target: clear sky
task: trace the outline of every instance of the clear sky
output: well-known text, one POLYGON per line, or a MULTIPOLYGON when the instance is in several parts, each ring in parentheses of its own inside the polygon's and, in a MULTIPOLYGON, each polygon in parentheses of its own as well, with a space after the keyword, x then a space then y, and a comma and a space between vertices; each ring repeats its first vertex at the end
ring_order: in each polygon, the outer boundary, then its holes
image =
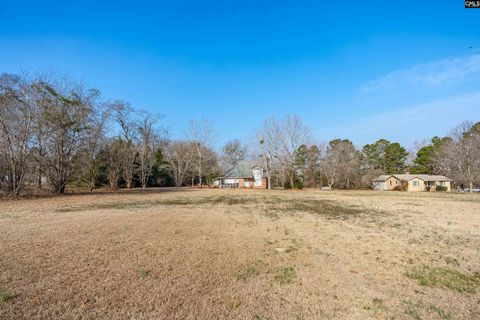
POLYGON ((54 71, 70 74, 91 86, 100 89, 105 99, 121 99, 131 102, 134 106, 165 115, 164 124, 175 138, 179 136, 190 118, 207 117, 214 121, 220 143, 235 137, 248 139, 267 116, 298 113, 311 128, 317 141, 327 141, 333 138, 348 138, 360 146, 382 137, 398 141, 408 147, 418 140, 444 134, 461 120, 480 121, 480 9, 465 9, 462 0, 434 1, 212 1, 48 1, 5 1, 0 4, 0 72, 37 72, 54 71))

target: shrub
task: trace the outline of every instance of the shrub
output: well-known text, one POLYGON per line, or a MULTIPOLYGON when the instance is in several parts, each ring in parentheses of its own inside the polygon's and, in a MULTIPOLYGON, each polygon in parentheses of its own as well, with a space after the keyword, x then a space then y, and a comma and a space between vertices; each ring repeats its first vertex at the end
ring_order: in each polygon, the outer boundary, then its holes
POLYGON ((447 191, 448 189, 447 187, 438 185, 437 187, 436 185, 435 191, 442 192, 447 191))
POLYGON ((289 180, 286 180, 284 184, 284 189, 291 189, 292 187, 292 186, 289 180))
POLYGON ((406 191, 404 187, 402 186, 395 186, 393 189, 393 191, 406 191))
POLYGON ((294 187, 297 189, 301 189, 299 190, 303 189, 303 185, 302 181, 298 180, 296 180, 294 184, 294 187))

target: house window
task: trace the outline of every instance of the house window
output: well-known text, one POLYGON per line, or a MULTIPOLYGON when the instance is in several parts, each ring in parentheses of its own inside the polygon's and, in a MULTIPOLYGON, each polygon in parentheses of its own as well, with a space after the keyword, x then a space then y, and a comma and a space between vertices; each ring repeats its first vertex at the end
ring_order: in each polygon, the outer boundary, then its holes
POLYGON ((236 179, 230 178, 228 179, 224 179, 223 182, 222 186, 225 188, 238 188, 239 186, 239 179, 236 179))
POLYGON ((413 181, 413 187, 418 187, 419 185, 419 181, 415 181, 417 180, 413 181))
POLYGON ((392 181, 389 181, 390 187, 392 185, 392 181))

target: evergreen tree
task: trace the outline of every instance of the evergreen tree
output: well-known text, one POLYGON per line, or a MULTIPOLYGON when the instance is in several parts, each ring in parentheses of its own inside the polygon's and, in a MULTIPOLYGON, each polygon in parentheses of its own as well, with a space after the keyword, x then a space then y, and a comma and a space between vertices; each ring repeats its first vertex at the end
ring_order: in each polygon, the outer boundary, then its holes
POLYGON ((388 174, 400 173, 404 171, 406 166, 405 162, 408 155, 408 152, 398 143, 392 143, 385 139, 380 139, 372 144, 368 144, 363 147, 364 167, 371 170, 381 170, 383 173, 388 174))
POLYGON ((411 169, 411 173, 418 174, 433 174, 437 173, 435 168, 436 166, 435 160, 435 156, 438 152, 442 144, 447 141, 451 140, 450 138, 446 137, 443 138, 435 137, 431 139, 431 144, 423 147, 417 152, 416 157, 414 161, 414 164, 411 169))
POLYGON ((311 187, 315 187, 319 183, 320 167, 320 151, 316 145, 313 145, 309 147, 307 145, 303 144, 296 150, 294 155, 295 163, 295 171, 297 176, 297 180, 299 179, 304 186, 311 187))
POLYGON ((385 167, 387 175, 388 174, 403 173, 406 167, 406 159, 409 153, 398 143, 392 143, 387 146, 386 152, 385 167))

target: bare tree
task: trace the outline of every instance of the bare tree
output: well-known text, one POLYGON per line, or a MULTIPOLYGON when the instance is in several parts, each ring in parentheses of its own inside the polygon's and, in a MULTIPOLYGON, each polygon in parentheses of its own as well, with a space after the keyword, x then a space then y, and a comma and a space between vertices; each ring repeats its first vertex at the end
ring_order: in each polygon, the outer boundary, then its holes
POLYGON ((96 106, 92 105, 91 107, 94 112, 90 115, 89 124, 86 129, 86 138, 85 145, 80 155, 81 163, 78 170, 80 175, 87 185, 91 192, 95 187, 97 179, 100 173, 99 156, 102 149, 105 146, 106 138, 105 134, 106 126, 110 117, 111 111, 111 105, 104 105, 96 106))
POLYGON ((107 172, 110 189, 117 189, 119 184, 119 180, 121 176, 122 153, 121 155, 122 147, 123 142, 124 141, 117 137, 108 140, 105 146, 106 155, 107 161, 107 172))
POLYGON ((163 148, 164 158, 166 166, 172 177, 175 183, 175 187, 180 187, 184 182, 189 172, 192 167, 192 163, 194 159, 197 147, 196 145, 189 141, 174 141, 165 144, 163 148))
POLYGON ((0 75, 0 141, 5 151, 5 159, 7 175, 7 184, 9 188, 14 195, 18 195, 23 186, 25 177, 27 170, 27 161, 35 145, 33 130, 36 111, 35 105, 31 101, 32 90, 30 86, 24 77, 7 74, 0 75))
POLYGON ((335 186, 337 187, 349 189, 355 184, 360 182, 361 158, 360 153, 349 140, 345 140, 335 139, 330 142, 326 149, 325 156, 322 160, 322 169, 324 174, 327 179, 328 186, 331 188, 335 186))
POLYGON ((139 149, 140 171, 140 179, 142 188, 146 188, 148 180, 150 176, 155 159, 155 151, 157 147, 157 142, 159 138, 158 134, 155 130, 154 126, 157 119, 153 116, 147 113, 143 113, 143 116, 139 124, 140 124, 138 129, 139 137, 139 149))
POLYGON ((338 179, 338 175, 340 164, 340 158, 334 149, 328 146, 325 151, 325 156, 322 160, 321 168, 322 172, 326 179, 328 187, 332 188, 338 179))
POLYGON ((40 119, 45 125, 46 135, 44 155, 40 160, 46 175, 55 193, 64 193, 66 187, 72 176, 74 167, 74 161, 86 141, 90 117, 93 112, 91 105, 91 100, 96 98, 99 93, 97 90, 85 90, 77 84, 70 82, 65 82, 62 86, 44 82, 40 82, 34 85, 40 97, 38 102, 41 109, 41 115, 40 119))
POLYGON ((239 161, 246 159, 247 151, 247 147, 243 145, 239 139, 235 139, 226 143, 222 148, 222 161, 230 167, 234 167, 239 161))
MULTIPOLYGON (((222 174, 223 170, 220 169, 219 162, 219 158, 216 152, 211 148, 207 147, 203 147, 201 152, 202 156, 202 167, 203 165, 202 174, 204 183, 208 183, 211 179, 219 176, 222 174)), ((194 159, 194 163, 197 163, 198 152, 196 152, 194 159)))
POLYGON ((468 187, 471 193, 475 184, 480 184, 480 131, 471 122, 465 121, 453 129, 450 134, 451 139, 444 141, 434 156, 434 160, 438 168, 438 171, 452 178, 458 184, 468 187))
POLYGON ((42 179, 44 174, 43 172, 42 163, 41 159, 43 159, 45 150, 46 130, 45 126, 43 121, 34 121, 34 133, 35 137, 36 145, 34 153, 34 157, 36 160, 36 185, 37 189, 42 189, 42 179))
POLYGON ((272 158, 274 158, 273 157, 270 150, 269 149, 265 147, 265 142, 261 137, 259 141, 259 142, 261 150, 261 158, 262 158, 265 171, 267 179, 267 189, 271 189, 272 158))
POLYGON ((195 156, 196 156, 194 163, 197 173, 200 187, 202 187, 203 182, 203 178, 205 174, 204 166, 208 162, 212 160, 207 157, 209 155, 205 153, 205 149, 210 149, 213 141, 214 135, 214 131, 212 122, 206 118, 202 118, 202 119, 198 121, 194 120, 190 120, 188 129, 185 133, 187 140, 192 142, 196 152, 195 156))
POLYGON ((121 152, 121 164, 122 172, 127 188, 132 188, 133 179, 135 172, 135 162, 137 154, 137 136, 135 115, 135 111, 127 102, 117 101, 113 105, 113 116, 121 131, 121 136, 124 141, 121 152))
POLYGON ((293 186, 295 181, 295 152, 301 145, 308 144, 311 139, 310 129, 304 125, 300 117, 296 115, 287 115, 279 121, 273 117, 266 119, 261 129, 257 134, 258 141, 260 142, 264 159, 272 165, 278 165, 286 180, 293 186))
POLYGON ((0 153, 0 191, 1 191, 7 188, 6 183, 7 185, 8 179, 7 181, 8 175, 8 168, 6 156, 6 152, 2 152, 4 153, 0 153))

